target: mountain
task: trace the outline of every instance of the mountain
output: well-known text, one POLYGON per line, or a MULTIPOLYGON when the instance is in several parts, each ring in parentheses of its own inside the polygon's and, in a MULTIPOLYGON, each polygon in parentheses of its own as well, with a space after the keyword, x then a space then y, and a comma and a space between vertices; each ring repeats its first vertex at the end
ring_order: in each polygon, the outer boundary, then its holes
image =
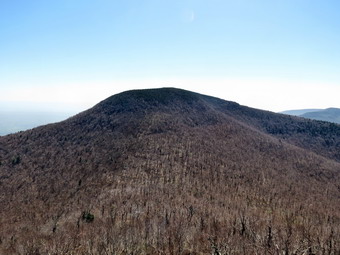
POLYGON ((340 109, 336 108, 329 108, 325 109, 311 109, 293 110, 281 112, 284 114, 293 115, 316 120, 332 122, 335 123, 340 124, 340 109))
POLYGON ((289 110, 281 112, 281 113, 290 115, 299 116, 303 115, 303 114, 311 112, 321 111, 323 109, 301 109, 299 110, 289 110))
POLYGON ((321 110, 319 111, 309 112, 301 115, 301 117, 303 117, 317 120, 326 121, 332 122, 340 124, 340 109, 336 108, 329 108, 327 109, 321 110))
POLYGON ((48 125, 15 134, 0 137, 0 254, 340 254, 340 126, 332 123, 316 121, 254 109, 212 97, 174 88, 157 89, 128 91, 110 97, 90 109, 62 122, 48 125))

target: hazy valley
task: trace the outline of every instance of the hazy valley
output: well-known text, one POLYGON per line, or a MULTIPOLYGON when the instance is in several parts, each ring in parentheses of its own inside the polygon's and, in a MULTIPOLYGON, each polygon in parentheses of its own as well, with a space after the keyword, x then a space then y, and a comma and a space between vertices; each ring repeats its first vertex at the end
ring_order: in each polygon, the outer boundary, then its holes
POLYGON ((61 121, 66 119, 75 114, 73 113, 44 112, 30 111, 6 111, 2 110, 0 113, 0 120, 1 118, 0 127, 0 136, 6 135, 12 133, 23 131, 34 128, 39 126, 61 121))

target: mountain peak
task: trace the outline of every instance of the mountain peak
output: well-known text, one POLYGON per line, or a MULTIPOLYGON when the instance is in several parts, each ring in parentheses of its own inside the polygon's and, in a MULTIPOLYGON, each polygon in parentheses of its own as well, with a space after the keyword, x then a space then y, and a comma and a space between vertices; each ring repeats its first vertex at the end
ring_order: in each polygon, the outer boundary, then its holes
POLYGON ((110 108, 114 107, 118 110, 123 110, 127 111, 136 110, 139 108, 142 108, 159 105, 166 105, 174 103, 179 101, 187 103, 191 103, 199 99, 199 94, 192 92, 180 89, 174 88, 161 88, 157 89, 153 89, 133 90, 126 91, 112 96, 101 102, 94 107, 101 108, 110 108))
POLYGON ((198 94, 193 92, 181 89, 170 87, 163 87, 165 88, 146 89, 132 90, 124 92, 121 93, 117 95, 117 97, 122 96, 132 97, 137 99, 141 99, 147 101, 157 101, 163 103, 178 99, 189 101, 196 100, 198 99, 198 94))

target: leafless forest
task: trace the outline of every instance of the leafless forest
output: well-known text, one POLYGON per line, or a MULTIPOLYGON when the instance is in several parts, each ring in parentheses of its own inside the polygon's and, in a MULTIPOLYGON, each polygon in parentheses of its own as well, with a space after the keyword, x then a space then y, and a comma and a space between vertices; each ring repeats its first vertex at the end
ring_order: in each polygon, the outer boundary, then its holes
POLYGON ((108 98, 91 109, 62 122, 11 135, 0 137, 0 254, 197 254, 216 254, 335 255, 340 255, 340 125, 310 120, 247 108, 234 103, 182 90, 168 88, 155 90, 128 91, 108 98))

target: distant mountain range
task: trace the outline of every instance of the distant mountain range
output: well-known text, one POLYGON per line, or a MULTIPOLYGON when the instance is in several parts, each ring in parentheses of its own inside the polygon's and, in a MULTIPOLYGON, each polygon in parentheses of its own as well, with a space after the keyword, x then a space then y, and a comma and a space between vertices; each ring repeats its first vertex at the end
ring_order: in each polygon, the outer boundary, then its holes
POLYGON ((0 254, 179 254, 183 255, 196 254, 340 254, 340 125, 249 108, 236 103, 188 91, 172 88, 127 91, 110 97, 91 108, 64 121, 0 137, 0 254))
POLYGON ((306 118, 324 121, 332 122, 340 124, 340 109, 338 108, 329 108, 325 109, 309 109, 295 110, 291 110, 282 112, 282 113, 290 115, 298 116, 306 118))

